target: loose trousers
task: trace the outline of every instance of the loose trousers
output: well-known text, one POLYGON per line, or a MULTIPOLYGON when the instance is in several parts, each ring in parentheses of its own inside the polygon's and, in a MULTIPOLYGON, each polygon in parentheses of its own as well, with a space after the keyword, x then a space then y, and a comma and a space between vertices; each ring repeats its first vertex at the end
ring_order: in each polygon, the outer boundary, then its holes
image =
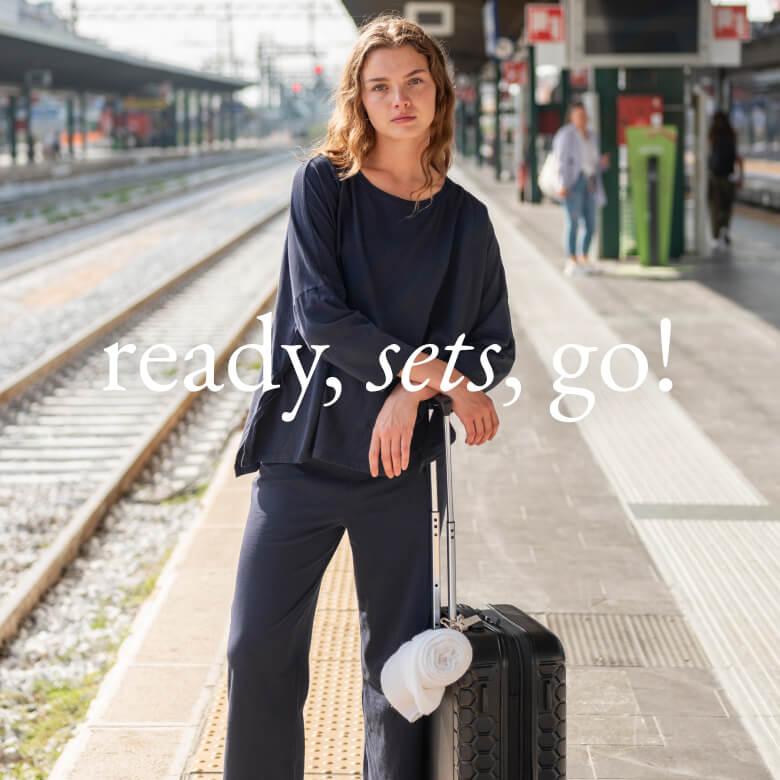
MULTIPOLYGON (((397 477, 373 476, 319 461, 263 464, 252 485, 251 505, 241 545, 228 637, 228 708, 223 780, 302 780, 304 773, 304 732, 303 709, 309 686, 309 655, 314 615, 322 577, 346 529, 351 543, 361 636, 362 702, 364 721, 363 780, 427 780, 427 716, 410 723, 392 707, 381 691, 380 674, 385 661, 404 642, 432 625, 432 594, 430 488, 430 465, 409 468, 397 477)), ((438 465, 439 507, 444 514, 446 477, 442 456, 438 465)))
POLYGON ((708 180, 708 187, 707 192, 712 234, 715 239, 719 239, 721 228, 728 231, 736 192, 736 184, 727 176, 718 176, 710 174, 708 180))

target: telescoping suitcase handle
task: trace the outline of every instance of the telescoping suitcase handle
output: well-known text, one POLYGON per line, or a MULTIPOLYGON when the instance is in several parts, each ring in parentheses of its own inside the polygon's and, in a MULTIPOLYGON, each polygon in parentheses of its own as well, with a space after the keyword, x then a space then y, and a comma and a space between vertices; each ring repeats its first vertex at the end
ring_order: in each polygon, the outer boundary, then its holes
POLYGON ((447 505, 446 511, 447 563, 448 578, 447 589, 447 617, 441 617, 440 558, 440 541, 441 515, 439 507, 437 468, 437 458, 430 462, 432 533, 432 562, 433 628, 448 627, 463 631, 470 625, 478 620, 477 615, 470 618, 457 614, 456 589, 455 542, 455 524, 453 504, 452 466, 450 432, 450 415, 452 411, 452 398, 441 392, 425 401, 430 411, 434 411, 437 406, 442 410, 442 429, 445 446, 447 505))

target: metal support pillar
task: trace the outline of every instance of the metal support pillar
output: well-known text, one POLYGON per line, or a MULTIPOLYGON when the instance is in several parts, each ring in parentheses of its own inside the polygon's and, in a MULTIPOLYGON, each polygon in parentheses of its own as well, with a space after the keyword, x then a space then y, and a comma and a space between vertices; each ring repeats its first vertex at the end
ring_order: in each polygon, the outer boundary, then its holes
POLYGON ((196 119, 196 144, 200 147, 203 142, 203 108, 202 93, 199 91, 195 91, 195 103, 196 111, 195 115, 196 119))
POLYGON ((23 89, 25 122, 25 128, 27 157, 26 162, 33 165, 35 156, 34 141, 32 133, 31 111, 32 103, 32 97, 30 87, 25 85, 23 89))
POLYGON ((70 157, 73 158, 74 154, 73 135, 74 137, 74 114, 73 97, 69 95, 66 100, 66 124, 67 136, 68 152, 70 157))
POLYGON ((80 113, 79 120, 82 142, 82 158, 86 158, 87 150, 87 134, 88 130, 87 121, 87 97, 85 91, 79 94, 79 109, 80 113))
POLYGON ((537 140, 536 76, 535 67, 535 45, 528 45, 528 88, 529 98, 528 145, 528 173, 530 181, 530 202, 540 204, 542 195, 538 185, 537 140))
POLYGON ((191 90, 183 90, 183 144, 185 147, 189 147, 191 138, 190 137, 190 126, 191 90))
POLYGON ((561 106, 560 123, 562 127, 566 121, 566 115, 570 98, 570 74, 568 69, 562 68, 560 77, 561 93, 561 106))
POLYGON ((8 100, 7 117, 7 132, 9 140, 9 148, 12 164, 16 164, 17 160, 16 120, 17 104, 17 95, 10 95, 8 100))
POLYGON ((475 148, 477 166, 481 167, 483 162, 482 153, 482 143, 481 118, 482 109, 481 108, 481 83, 478 76, 476 82, 475 122, 475 138, 476 150, 475 148))
POLYGON ((500 109, 501 89, 500 91, 501 68, 499 60, 495 59, 493 63, 494 69, 495 101, 495 126, 493 152, 494 164, 494 173, 496 181, 501 181, 501 132, 500 109))
POLYGON ((614 68, 596 68, 594 72, 595 82, 595 90, 599 95, 598 108, 599 112, 598 123, 600 143, 600 153, 608 152, 611 166, 601 174, 607 203, 601 210, 601 217, 599 233, 599 256, 608 259, 618 259, 620 252, 620 235, 618 174, 619 170, 618 157, 616 112, 618 89, 618 70, 614 68))
POLYGON ((237 128, 236 105, 233 93, 228 93, 229 109, 228 117, 229 121, 229 131, 231 143, 235 146, 237 135, 237 128))

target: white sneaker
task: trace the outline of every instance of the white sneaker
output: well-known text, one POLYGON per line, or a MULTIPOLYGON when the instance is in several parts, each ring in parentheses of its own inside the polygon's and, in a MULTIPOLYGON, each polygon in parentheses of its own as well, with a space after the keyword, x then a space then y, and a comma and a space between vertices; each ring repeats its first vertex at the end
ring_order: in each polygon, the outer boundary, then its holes
POLYGON ((586 273, 591 274, 600 274, 603 270, 597 262, 587 261, 583 266, 586 273))
POLYGON ((571 276, 575 273, 576 267, 579 264, 567 257, 563 270, 564 276, 571 276))
POLYGON ((579 262, 575 262, 572 274, 575 276, 586 276, 588 273, 588 269, 584 263, 579 262))

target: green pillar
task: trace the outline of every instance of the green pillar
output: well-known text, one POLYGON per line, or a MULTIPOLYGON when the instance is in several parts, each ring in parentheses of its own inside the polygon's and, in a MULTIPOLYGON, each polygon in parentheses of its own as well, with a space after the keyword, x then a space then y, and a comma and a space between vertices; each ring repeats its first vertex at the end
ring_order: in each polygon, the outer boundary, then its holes
POLYGON ((537 146, 537 108, 535 98, 536 79, 535 68, 535 46, 529 44, 528 49, 528 93, 529 97, 528 116, 528 173, 530 181, 530 202, 535 203, 541 203, 541 193, 538 184, 537 146))
POLYGON ((561 92, 561 106, 560 123, 562 127, 566 120, 566 114, 570 97, 570 91, 569 70, 564 67, 561 71, 561 92))
POLYGON ((219 114, 218 118, 219 132, 219 138, 220 142, 224 142, 226 133, 225 131, 226 117, 226 111, 225 113, 226 103, 224 93, 219 94, 219 109, 218 107, 219 114))
POLYGON ((619 239, 620 225, 619 212, 617 130, 616 110, 618 90, 617 68, 595 68, 595 89, 599 96, 599 121, 600 153, 609 153, 610 167, 601 173, 607 202, 601 210, 600 239, 599 255, 604 259, 619 259, 619 239))
POLYGON ((684 235, 684 219, 685 209, 684 186, 684 149, 685 129, 684 74, 682 67, 668 67, 664 68, 640 68, 626 70, 626 91, 631 93, 658 94, 663 97, 664 109, 663 124, 677 127, 678 146, 675 160, 674 187, 669 256, 676 259, 684 253, 685 246, 684 235))
POLYGON ((678 147, 675 162, 674 193, 670 245, 670 257, 678 258, 685 253, 685 196, 684 157, 685 132, 684 73, 682 68, 666 68, 663 75, 664 91, 664 123, 677 126, 678 147))
POLYGON ((17 153, 16 134, 16 125, 15 125, 17 106, 17 99, 16 95, 9 95, 7 114, 7 125, 11 160, 14 165, 16 162, 17 153))

